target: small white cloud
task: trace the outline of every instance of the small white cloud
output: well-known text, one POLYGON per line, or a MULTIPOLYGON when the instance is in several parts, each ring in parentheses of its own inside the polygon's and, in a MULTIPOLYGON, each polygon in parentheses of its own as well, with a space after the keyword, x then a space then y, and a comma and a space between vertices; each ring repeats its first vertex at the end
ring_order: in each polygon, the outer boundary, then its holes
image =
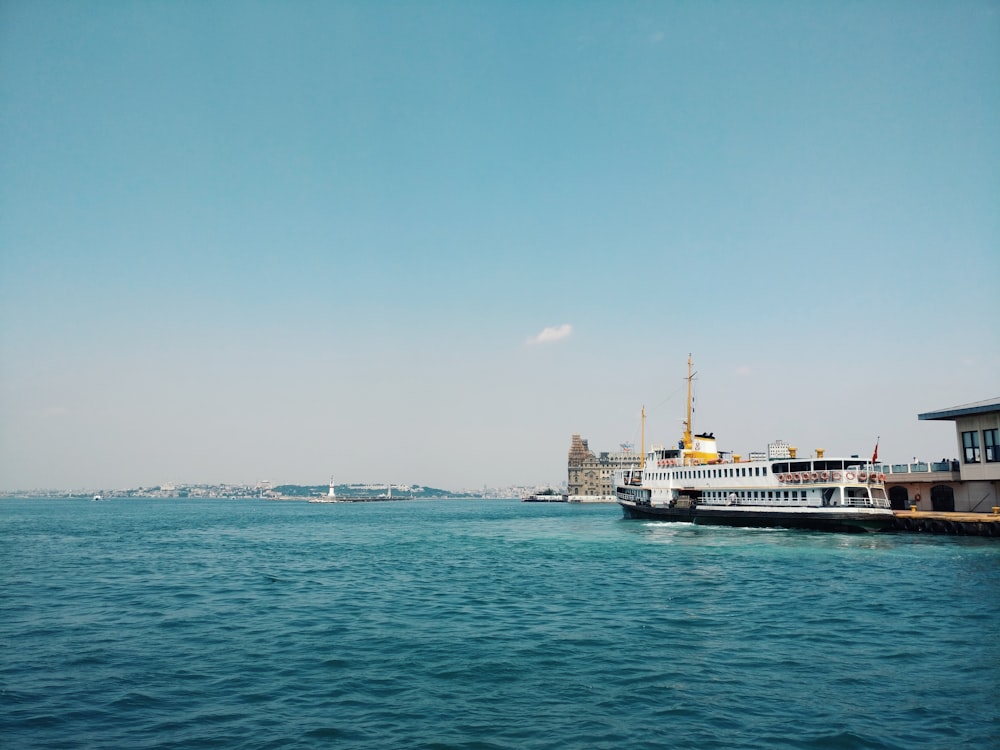
POLYGON ((572 332, 572 325, 568 324, 563 324, 558 326, 544 328, 539 334, 528 340, 528 344, 542 344, 554 342, 568 337, 572 332))

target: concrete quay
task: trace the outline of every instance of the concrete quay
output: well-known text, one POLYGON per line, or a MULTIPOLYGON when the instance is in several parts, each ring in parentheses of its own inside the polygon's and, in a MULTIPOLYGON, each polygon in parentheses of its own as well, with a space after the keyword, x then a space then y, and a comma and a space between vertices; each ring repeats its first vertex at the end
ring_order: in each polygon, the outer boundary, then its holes
POLYGON ((939 512, 927 511, 898 511, 894 511, 895 520, 891 530, 896 531, 952 535, 980 536, 1000 538, 1000 513, 939 512))

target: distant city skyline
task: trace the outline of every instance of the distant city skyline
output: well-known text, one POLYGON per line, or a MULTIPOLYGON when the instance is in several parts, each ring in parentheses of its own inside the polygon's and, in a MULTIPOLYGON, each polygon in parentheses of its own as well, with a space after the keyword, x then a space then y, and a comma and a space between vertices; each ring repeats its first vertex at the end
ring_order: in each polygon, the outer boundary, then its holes
POLYGON ((886 461, 956 456, 952 426, 918 421, 917 413, 999 396, 1000 336, 994 321, 1000 273, 1000 3, 990 0, 937 3, 453 3, 170 3, 5 3, 0 29, 0 488, 129 487, 164 481, 306 483, 386 477, 450 488, 564 482, 571 434, 582 434, 597 451, 640 442, 640 408, 647 407, 646 443, 672 443, 680 436, 687 355, 697 369, 695 428, 716 433, 720 448, 746 454, 777 439, 834 454, 869 453, 878 437, 886 461))

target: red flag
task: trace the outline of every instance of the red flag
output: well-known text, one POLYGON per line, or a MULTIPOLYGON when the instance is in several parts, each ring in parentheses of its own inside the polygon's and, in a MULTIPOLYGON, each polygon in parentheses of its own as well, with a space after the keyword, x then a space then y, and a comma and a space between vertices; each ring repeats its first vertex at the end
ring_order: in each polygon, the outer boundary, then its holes
POLYGON ((879 440, 878 438, 876 444, 871 461, 872 464, 876 463, 878 458, 878 446, 879 440))

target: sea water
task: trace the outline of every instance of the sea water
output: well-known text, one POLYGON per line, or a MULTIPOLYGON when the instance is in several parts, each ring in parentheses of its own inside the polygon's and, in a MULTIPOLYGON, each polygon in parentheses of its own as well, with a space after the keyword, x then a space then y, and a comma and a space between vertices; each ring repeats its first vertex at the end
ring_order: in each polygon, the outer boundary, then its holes
POLYGON ((894 534, 860 535, 720 528, 624 520, 614 505, 523 504, 516 501, 415 501, 327 504, 233 500, 1 500, 0 515, 0 743, 10 748, 985 748, 1000 746, 1000 543, 989 539, 894 534))

